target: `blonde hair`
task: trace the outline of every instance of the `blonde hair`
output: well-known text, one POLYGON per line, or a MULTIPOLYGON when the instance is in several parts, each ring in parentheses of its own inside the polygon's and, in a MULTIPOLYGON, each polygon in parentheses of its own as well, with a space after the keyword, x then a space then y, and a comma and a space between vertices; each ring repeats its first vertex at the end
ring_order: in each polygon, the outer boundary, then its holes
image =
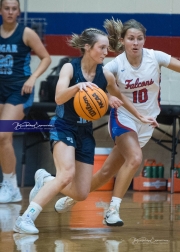
POLYGON ((94 45, 98 40, 98 35, 101 35, 106 36, 108 35, 104 32, 98 29, 94 28, 87 28, 89 29, 85 29, 80 35, 74 34, 72 35, 71 39, 67 41, 70 46, 76 48, 80 49, 81 53, 83 54, 85 53, 85 49, 84 48, 86 44, 87 44, 91 46, 92 49, 94 45))

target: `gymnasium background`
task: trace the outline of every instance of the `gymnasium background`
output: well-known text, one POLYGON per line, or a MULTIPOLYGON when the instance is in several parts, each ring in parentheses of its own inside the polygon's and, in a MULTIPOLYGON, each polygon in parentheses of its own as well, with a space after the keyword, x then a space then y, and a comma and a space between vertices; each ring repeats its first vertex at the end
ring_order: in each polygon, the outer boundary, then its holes
MULTIPOLYGON (((79 52, 67 46, 66 41, 67 37, 72 35, 72 33, 81 33, 85 28, 94 27, 102 29, 104 20, 112 17, 120 19, 123 22, 129 19, 133 18, 141 22, 147 28, 147 35, 145 47, 163 51, 170 54, 176 58, 180 58, 180 0, 89 0, 20 0, 21 6, 21 18, 24 18, 24 10, 27 9, 27 16, 28 20, 34 19, 39 20, 45 19, 45 27, 44 42, 48 51, 52 58, 52 63, 47 71, 37 81, 35 93, 35 101, 39 100, 38 94, 40 82, 46 79, 47 75, 51 72, 52 68, 58 64, 60 59, 65 56, 78 56, 79 52)), ((161 96, 161 104, 172 104, 180 105, 180 75, 162 67, 161 96)), ((162 162, 165 167, 165 177, 168 178, 170 174, 171 153, 151 140, 143 149, 144 159, 156 159, 157 162, 162 162)), ((113 147, 112 141, 109 136, 106 126, 94 132, 98 147, 113 147)), ((39 156, 37 166, 42 166, 48 170, 54 169, 52 161, 50 157, 47 158, 49 152, 49 148, 41 146, 39 149, 39 156), (43 156, 42 149, 46 153, 43 156)), ((36 56, 32 56, 32 72, 39 62, 36 56)), ((153 135, 159 139, 166 139, 167 137, 155 130, 153 135)), ((172 128, 169 126, 161 125, 161 128, 166 130, 171 134, 172 128)), ((105 117, 101 121, 95 122, 95 126, 105 122, 109 118, 105 117)), ((109 54, 104 63, 110 60, 115 55, 109 54)), ((180 162, 179 153, 176 156, 176 163, 180 162)), ((171 148, 171 143, 167 145, 171 148)), ((178 145, 177 152, 180 150, 178 145)))

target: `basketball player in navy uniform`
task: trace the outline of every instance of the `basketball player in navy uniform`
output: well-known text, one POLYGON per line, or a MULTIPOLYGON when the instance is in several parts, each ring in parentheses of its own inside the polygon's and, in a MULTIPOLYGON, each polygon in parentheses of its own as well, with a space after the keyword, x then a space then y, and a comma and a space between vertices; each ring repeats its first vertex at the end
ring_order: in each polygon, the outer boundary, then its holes
POLYGON ((156 121, 151 117, 141 116, 125 96, 121 94, 116 84, 113 74, 103 68, 103 61, 108 52, 109 42, 107 34, 98 29, 90 28, 85 30, 79 35, 74 34, 69 42, 70 45, 81 50, 82 57, 75 59, 70 63, 65 63, 60 72, 60 76, 57 85, 55 99, 57 104, 56 115, 52 120, 50 124, 55 126, 55 130, 52 130, 50 137, 56 171, 56 178, 53 177, 43 169, 38 170, 35 175, 35 185, 30 194, 30 204, 24 214, 18 218, 14 227, 14 232, 31 233, 37 233, 40 231, 35 227, 34 222, 45 205, 56 195, 61 192, 71 197, 76 200, 84 200, 90 191, 93 167, 94 160, 95 142, 93 135, 92 122, 84 120, 77 115, 73 106, 73 100, 75 95, 79 90, 96 87, 106 90, 113 96, 111 105, 117 107, 121 106, 122 102, 127 109, 143 122, 155 125, 157 125, 156 121))
MULTIPOLYGON (((0 0, 0 13, 2 17, 2 24, 0 27, 0 120, 21 120, 27 113, 33 102, 34 92, 34 87, 36 80, 47 68, 51 62, 50 57, 39 37, 32 29, 22 26, 17 23, 17 18, 20 14, 20 7, 19 0, 0 0), (39 57, 40 63, 36 70, 31 75, 30 64, 30 59, 31 49, 39 57)), ((16 173, 15 169, 16 165, 16 159, 12 142, 13 142, 13 132, 0 132, 0 163, 3 174, 3 179, 0 191, 0 203, 4 203, 17 202, 22 200, 22 196, 17 185, 16 173)))

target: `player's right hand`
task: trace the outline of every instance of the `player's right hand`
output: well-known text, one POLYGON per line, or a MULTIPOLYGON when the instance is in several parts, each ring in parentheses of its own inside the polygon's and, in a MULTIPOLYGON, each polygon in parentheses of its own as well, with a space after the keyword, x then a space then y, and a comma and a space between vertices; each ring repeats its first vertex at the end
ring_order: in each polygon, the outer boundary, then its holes
POLYGON ((95 86, 95 88, 99 88, 97 85, 91 82, 81 82, 77 84, 78 87, 80 91, 84 90, 87 91, 87 87, 91 88, 93 90, 95 86))
POLYGON ((108 95, 108 101, 111 108, 116 108, 116 109, 124 104, 123 103, 123 102, 115 96, 108 95))

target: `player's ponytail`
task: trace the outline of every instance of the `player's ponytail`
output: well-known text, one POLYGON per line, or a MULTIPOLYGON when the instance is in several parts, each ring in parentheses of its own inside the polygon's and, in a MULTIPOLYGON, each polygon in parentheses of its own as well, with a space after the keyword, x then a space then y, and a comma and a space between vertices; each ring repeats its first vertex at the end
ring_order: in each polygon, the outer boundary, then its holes
POLYGON ((68 44, 72 47, 80 49, 81 53, 84 54, 85 52, 85 45, 88 44, 92 48, 97 41, 98 41, 98 36, 96 35, 100 35, 107 36, 107 34, 105 32, 95 28, 87 28, 89 29, 85 29, 80 35, 74 34, 72 35, 71 39, 68 40, 68 44))
POLYGON ((109 50, 117 53, 121 53, 124 50, 120 40, 121 36, 122 28, 123 30, 123 25, 121 21, 117 19, 116 22, 113 17, 112 19, 108 20, 107 18, 104 22, 104 27, 108 33, 109 45, 110 43, 109 50))

